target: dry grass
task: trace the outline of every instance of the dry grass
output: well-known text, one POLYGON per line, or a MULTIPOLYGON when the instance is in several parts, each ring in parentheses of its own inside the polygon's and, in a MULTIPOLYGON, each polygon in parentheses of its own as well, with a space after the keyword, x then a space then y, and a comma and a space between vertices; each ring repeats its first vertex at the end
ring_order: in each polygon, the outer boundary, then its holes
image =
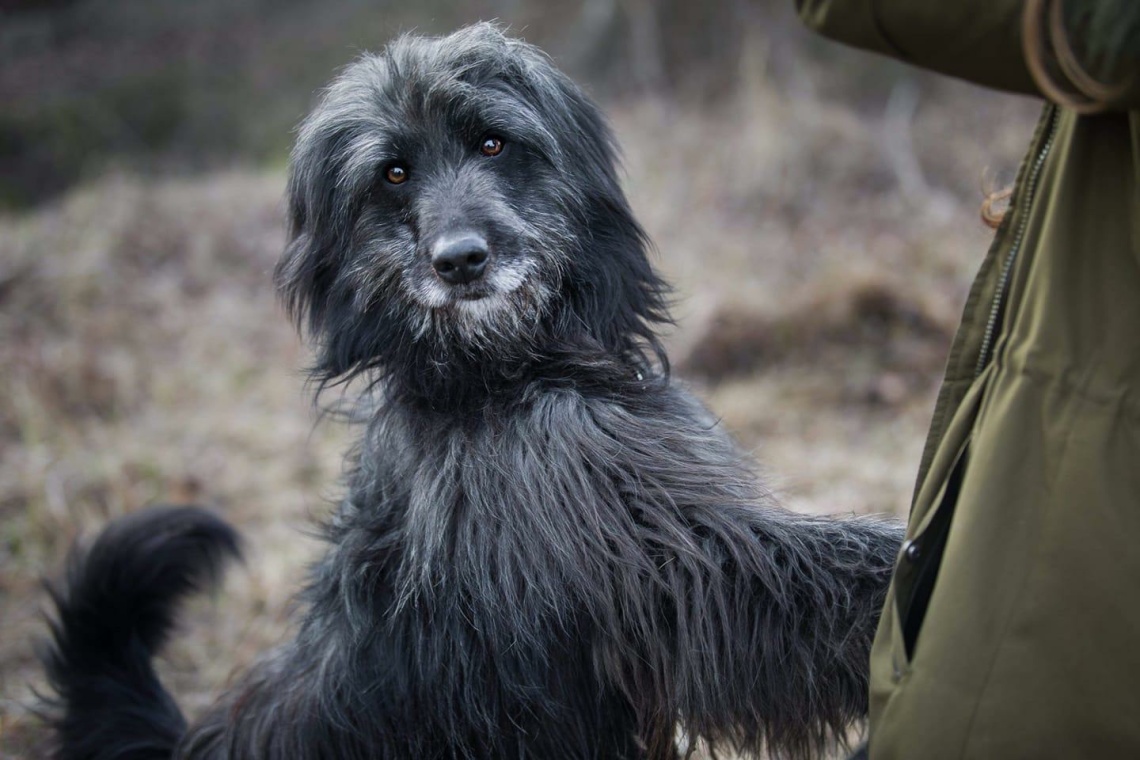
MULTIPOLYGON (((43 731, 27 709, 39 677, 32 658, 33 640, 42 634, 40 577, 55 572, 73 538, 155 499, 198 500, 215 506, 241 527, 249 542, 249 564, 232 575, 219 599, 193 604, 185 628, 164 660, 167 679, 190 714, 202 709, 232 670, 287 632, 288 601, 317 545, 304 531, 332 499, 349 431, 316 420, 300 375, 307 357, 273 300, 269 273, 283 241, 280 172, 215 174, 190 181, 107 176, 32 214, 0 220, 0 757, 38 756, 43 731)), ((816 511, 904 512, 947 338, 988 235, 976 220, 979 179, 986 165, 1012 170, 1032 117, 1032 107, 959 87, 942 88, 918 110, 913 137, 928 164, 929 195, 904 198, 890 169, 879 116, 755 79, 725 106, 703 110, 650 99, 611 109, 627 153, 628 183, 634 206, 660 248, 660 263, 679 288, 679 327, 670 341, 683 369, 746 445, 754 449, 791 508, 816 511)))

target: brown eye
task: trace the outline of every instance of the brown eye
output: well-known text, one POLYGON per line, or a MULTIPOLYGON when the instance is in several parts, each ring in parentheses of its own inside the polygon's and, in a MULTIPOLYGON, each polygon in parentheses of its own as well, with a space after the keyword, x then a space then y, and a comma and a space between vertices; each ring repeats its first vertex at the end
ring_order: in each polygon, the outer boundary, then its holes
POLYGON ((404 182, 408 179, 408 172, 404 167, 397 165, 393 165, 386 170, 385 176, 388 182, 392 184, 400 184, 404 182))
POLYGON ((497 137, 489 136, 482 141, 480 149, 482 154, 491 157, 499 155, 502 151, 504 147, 503 140, 497 137))

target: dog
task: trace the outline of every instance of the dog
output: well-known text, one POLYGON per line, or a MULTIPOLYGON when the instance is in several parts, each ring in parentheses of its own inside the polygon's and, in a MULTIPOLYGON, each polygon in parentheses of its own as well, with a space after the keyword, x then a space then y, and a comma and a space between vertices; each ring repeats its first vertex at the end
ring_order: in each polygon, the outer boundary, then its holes
POLYGON ((319 387, 358 380, 362 434, 351 458, 346 495, 325 527, 328 551, 310 571, 297 637, 254 664, 207 713, 189 727, 150 664, 170 633, 180 599, 213 583, 240 546, 232 527, 193 506, 151 508, 114 521, 86 552, 76 551, 55 597, 54 635, 43 657, 55 698, 54 726, 61 758, 411 758, 658 759, 678 757, 678 737, 719 750, 807 758, 834 744, 867 710, 868 653, 903 531, 887 519, 805 517, 779 508, 732 439, 670 372, 657 332, 668 319, 668 288, 648 262, 647 243, 618 182, 614 139, 597 107, 537 49, 483 23, 437 39, 405 36, 346 68, 299 130, 288 181, 289 241, 274 275, 284 304, 315 345, 313 375, 319 387))

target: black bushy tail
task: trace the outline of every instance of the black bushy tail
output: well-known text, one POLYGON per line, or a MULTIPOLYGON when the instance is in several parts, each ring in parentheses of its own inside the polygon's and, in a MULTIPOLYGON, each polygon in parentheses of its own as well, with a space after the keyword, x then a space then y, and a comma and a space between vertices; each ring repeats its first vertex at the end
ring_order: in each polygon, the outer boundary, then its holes
POLYGON ((57 614, 52 624, 52 640, 40 656, 57 699, 52 700, 50 718, 57 735, 57 757, 61 760, 136 760, 169 758, 187 725, 179 709, 159 681, 150 661, 172 631, 177 604, 184 596, 216 585, 227 560, 241 556, 237 532, 218 517, 197 507, 152 507, 111 522, 88 550, 72 550, 63 586, 51 591, 57 614))

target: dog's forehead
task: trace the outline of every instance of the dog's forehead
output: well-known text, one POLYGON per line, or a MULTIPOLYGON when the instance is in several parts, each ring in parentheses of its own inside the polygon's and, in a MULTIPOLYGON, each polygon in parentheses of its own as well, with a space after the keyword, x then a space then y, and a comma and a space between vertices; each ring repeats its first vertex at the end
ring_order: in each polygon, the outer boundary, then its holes
POLYGON ((505 57, 487 59, 471 56, 458 58, 429 58, 410 61, 393 59, 383 94, 385 104, 404 118, 435 124, 445 121, 465 122, 502 116, 521 109, 530 110, 537 105, 532 84, 521 61, 505 57))
POLYGON ((299 187, 322 176, 331 180, 338 193, 363 194, 386 162, 410 162, 416 172, 435 163, 471 159, 484 137, 490 133, 524 149, 516 155, 534 159, 532 166, 546 166, 560 174, 589 174, 591 186, 604 186, 617 191, 612 136, 598 110, 581 91, 538 50, 521 41, 508 38, 492 25, 477 25, 443 38, 400 37, 378 54, 365 55, 343 71, 326 90, 320 103, 300 127, 292 159, 292 176, 299 187))
POLYGON ((446 130, 469 137, 470 131, 491 130, 528 143, 545 155, 557 154, 556 146, 542 113, 564 94, 555 83, 556 74, 552 65, 539 53, 521 41, 507 39, 497 32, 472 34, 470 29, 442 38, 401 37, 387 46, 381 54, 364 56, 345 70, 330 88, 323 109, 329 121, 353 122, 373 133, 369 141, 385 141, 391 151, 400 152, 398 143, 446 130))

